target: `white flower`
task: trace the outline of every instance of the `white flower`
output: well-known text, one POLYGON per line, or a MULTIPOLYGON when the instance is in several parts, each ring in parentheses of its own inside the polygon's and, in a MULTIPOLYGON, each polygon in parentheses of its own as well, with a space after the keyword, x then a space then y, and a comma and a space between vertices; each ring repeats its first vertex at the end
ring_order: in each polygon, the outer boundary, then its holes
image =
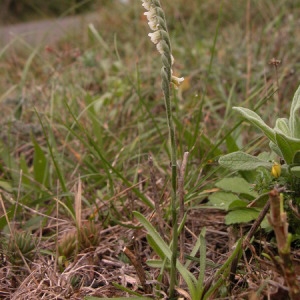
POLYGON ((147 18, 149 22, 150 21, 156 20, 156 13, 155 9, 151 7, 149 11, 145 12, 144 11, 144 16, 145 14, 147 18))
POLYGON ((161 41, 161 37, 160 30, 158 30, 152 33, 149 33, 148 35, 153 43, 156 44, 157 44, 161 41))
POLYGON ((179 89, 178 88, 183 81, 184 81, 184 77, 182 77, 180 78, 172 75, 171 80, 171 81, 174 85, 175 89, 179 89))
POLYGON ((145 9, 149 11, 151 7, 151 0, 142 0, 143 4, 142 5, 145 9))
POLYGON ((159 24, 157 21, 157 20, 153 21, 149 21, 148 24, 151 30, 156 31, 154 30, 158 30, 160 25, 159 24))
POLYGON ((145 14, 149 22, 148 23, 149 26, 151 30, 156 31, 154 30, 158 30, 159 26, 158 19, 157 21, 156 13, 155 9, 151 7, 149 11, 144 13, 144 16, 145 14))
POLYGON ((161 55, 164 53, 163 42, 162 40, 158 42, 156 46, 156 47, 158 51, 161 55))

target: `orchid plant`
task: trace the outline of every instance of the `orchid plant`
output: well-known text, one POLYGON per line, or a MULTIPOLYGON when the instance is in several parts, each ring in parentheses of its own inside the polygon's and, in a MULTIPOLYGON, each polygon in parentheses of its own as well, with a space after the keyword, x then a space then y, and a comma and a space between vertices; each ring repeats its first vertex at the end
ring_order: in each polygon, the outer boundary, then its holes
POLYGON ((162 82, 162 89, 164 97, 167 121, 169 133, 171 152, 171 200, 172 222, 172 254, 170 260, 170 278, 169 297, 173 298, 175 294, 175 290, 177 270, 177 259, 178 237, 178 218, 177 209, 178 205, 177 196, 177 162, 176 147, 175 128, 172 115, 171 102, 171 84, 177 89, 184 79, 183 77, 180 78, 173 75, 172 67, 174 63, 174 58, 172 54, 171 44, 164 13, 159 0, 142 0, 142 5, 147 11, 143 14, 147 16, 149 28, 154 32, 148 34, 152 42, 155 44, 157 49, 161 56, 162 64, 161 72, 162 82))

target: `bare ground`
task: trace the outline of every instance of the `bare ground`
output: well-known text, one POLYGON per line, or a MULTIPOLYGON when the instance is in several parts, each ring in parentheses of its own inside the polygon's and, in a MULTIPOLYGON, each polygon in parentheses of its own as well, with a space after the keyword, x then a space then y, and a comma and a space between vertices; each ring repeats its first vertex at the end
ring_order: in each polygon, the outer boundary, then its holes
POLYGON ((53 43, 64 37, 77 33, 80 28, 87 27, 88 24, 96 21, 99 16, 97 12, 78 16, 72 16, 61 18, 37 21, 18 24, 8 26, 4 26, 0 27, 0 46, 7 45, 11 43, 14 43, 22 45, 22 42, 28 43, 33 46, 49 44, 53 43))

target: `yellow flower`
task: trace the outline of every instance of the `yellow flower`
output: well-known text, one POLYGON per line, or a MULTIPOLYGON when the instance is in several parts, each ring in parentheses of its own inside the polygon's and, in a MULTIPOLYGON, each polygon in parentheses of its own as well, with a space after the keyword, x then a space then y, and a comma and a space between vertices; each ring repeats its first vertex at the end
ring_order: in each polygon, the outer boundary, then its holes
POLYGON ((280 177, 281 173, 281 165, 276 162, 274 162, 271 170, 271 175, 276 178, 280 177))

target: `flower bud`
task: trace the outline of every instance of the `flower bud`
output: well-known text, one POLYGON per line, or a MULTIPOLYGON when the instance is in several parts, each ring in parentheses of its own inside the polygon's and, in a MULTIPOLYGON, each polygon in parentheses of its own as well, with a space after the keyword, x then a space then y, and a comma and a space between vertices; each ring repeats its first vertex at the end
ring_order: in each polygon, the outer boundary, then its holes
POLYGON ((274 162, 271 170, 271 175, 276 178, 280 177, 281 173, 281 165, 276 162, 274 162))

